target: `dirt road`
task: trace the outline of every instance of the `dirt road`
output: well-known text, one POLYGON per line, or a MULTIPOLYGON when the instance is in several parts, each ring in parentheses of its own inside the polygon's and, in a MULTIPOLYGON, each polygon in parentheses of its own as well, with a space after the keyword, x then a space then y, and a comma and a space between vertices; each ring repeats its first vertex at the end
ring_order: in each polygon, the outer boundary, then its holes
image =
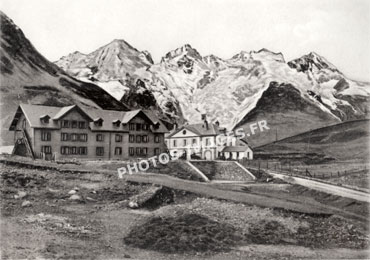
POLYGON ((174 178, 174 177, 163 175, 146 173, 148 174, 124 175, 123 180, 144 183, 150 183, 162 185, 167 187, 191 192, 211 197, 249 204, 263 207, 276 208, 280 208, 304 213, 323 214, 330 214, 334 213, 326 209, 325 205, 318 203, 313 203, 309 205, 302 205, 300 202, 283 200, 270 197, 266 199, 266 197, 260 195, 244 193, 235 191, 220 189, 211 183, 202 183, 174 178))
POLYGON ((370 194, 364 192, 351 189, 344 187, 333 185, 318 181, 293 176, 289 176, 271 171, 266 171, 271 175, 292 184, 296 184, 320 191, 339 196, 354 199, 359 201, 370 202, 370 194))

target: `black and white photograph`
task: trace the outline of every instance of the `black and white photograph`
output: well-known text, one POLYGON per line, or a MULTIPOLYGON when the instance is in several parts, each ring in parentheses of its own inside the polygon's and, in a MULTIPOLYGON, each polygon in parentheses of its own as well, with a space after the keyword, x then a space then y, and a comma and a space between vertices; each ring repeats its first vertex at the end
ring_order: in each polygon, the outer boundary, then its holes
POLYGON ((370 259, 370 0, 18 0, 0 0, 0 260, 33 259, 116 260, 127 259, 150 260, 223 260, 370 259))

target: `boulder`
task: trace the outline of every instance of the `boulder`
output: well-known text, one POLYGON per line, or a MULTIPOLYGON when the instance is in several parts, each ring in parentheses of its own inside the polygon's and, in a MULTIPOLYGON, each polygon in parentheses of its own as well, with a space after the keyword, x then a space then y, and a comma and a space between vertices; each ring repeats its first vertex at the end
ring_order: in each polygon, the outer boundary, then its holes
POLYGON ((137 202, 130 201, 128 205, 130 208, 137 209, 139 206, 137 202))
POLYGON ((77 194, 74 194, 68 199, 73 200, 81 200, 81 197, 78 195, 77 194))
POLYGON ((27 193, 23 191, 19 191, 17 195, 14 195, 14 198, 17 199, 21 199, 27 196, 27 193))
POLYGON ((142 193, 130 197, 128 206, 131 208, 136 209, 134 208, 149 207, 154 208, 157 206, 164 204, 168 204, 174 201, 174 194, 172 190, 168 188, 154 185, 142 193))
POLYGON ((26 200, 27 201, 23 201, 21 206, 24 207, 28 207, 32 206, 31 202, 26 200))

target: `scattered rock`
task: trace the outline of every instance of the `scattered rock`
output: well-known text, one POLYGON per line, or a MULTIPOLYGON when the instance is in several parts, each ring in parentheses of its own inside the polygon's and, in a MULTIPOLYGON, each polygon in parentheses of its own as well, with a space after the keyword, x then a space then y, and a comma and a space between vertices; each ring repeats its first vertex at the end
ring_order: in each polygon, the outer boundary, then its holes
POLYGON ((77 194, 74 194, 68 199, 73 200, 81 200, 81 197, 78 195, 77 194))
POLYGON ((130 208, 137 209, 139 206, 137 202, 130 201, 128 205, 130 208))
POLYGON ((31 202, 29 201, 23 201, 21 206, 24 207, 28 207, 32 206, 31 202))
POLYGON ((90 197, 86 197, 86 200, 92 201, 96 202, 94 201, 98 201, 90 197))
POLYGON ((27 196, 27 193, 23 191, 22 191, 18 192, 18 194, 19 198, 23 198, 27 196))
POLYGON ((23 191, 19 191, 17 195, 14 195, 14 198, 17 199, 21 199, 27 196, 27 193, 23 191))
POLYGON ((67 193, 70 195, 76 194, 78 192, 74 189, 71 190, 67 193))

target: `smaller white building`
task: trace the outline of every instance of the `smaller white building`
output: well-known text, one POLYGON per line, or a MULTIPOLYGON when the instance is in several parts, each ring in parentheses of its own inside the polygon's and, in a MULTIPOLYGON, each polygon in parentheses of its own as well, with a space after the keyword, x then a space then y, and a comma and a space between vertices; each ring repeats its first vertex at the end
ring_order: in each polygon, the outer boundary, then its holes
POLYGON ((218 125, 214 124, 210 124, 206 121, 203 123, 197 124, 187 125, 175 130, 166 137, 166 144, 169 151, 171 155, 177 154, 178 158, 182 156, 188 160, 192 159, 196 159, 215 160, 218 156, 221 151, 220 147, 217 145, 216 136, 223 134, 218 125))
POLYGON ((237 160, 244 159, 252 160, 253 158, 253 152, 252 150, 247 143, 247 142, 241 139, 238 139, 235 145, 231 146, 225 146, 222 151, 221 157, 222 157, 227 160, 237 160))
POLYGON ((180 128, 175 130, 166 137, 166 144, 169 151, 172 156, 182 157, 187 160, 194 159, 212 160, 221 159, 239 160, 244 158, 249 159, 253 159, 253 153, 246 141, 228 135, 225 128, 220 127, 219 124, 208 123, 205 116, 203 114, 203 123, 185 125, 180 128))

